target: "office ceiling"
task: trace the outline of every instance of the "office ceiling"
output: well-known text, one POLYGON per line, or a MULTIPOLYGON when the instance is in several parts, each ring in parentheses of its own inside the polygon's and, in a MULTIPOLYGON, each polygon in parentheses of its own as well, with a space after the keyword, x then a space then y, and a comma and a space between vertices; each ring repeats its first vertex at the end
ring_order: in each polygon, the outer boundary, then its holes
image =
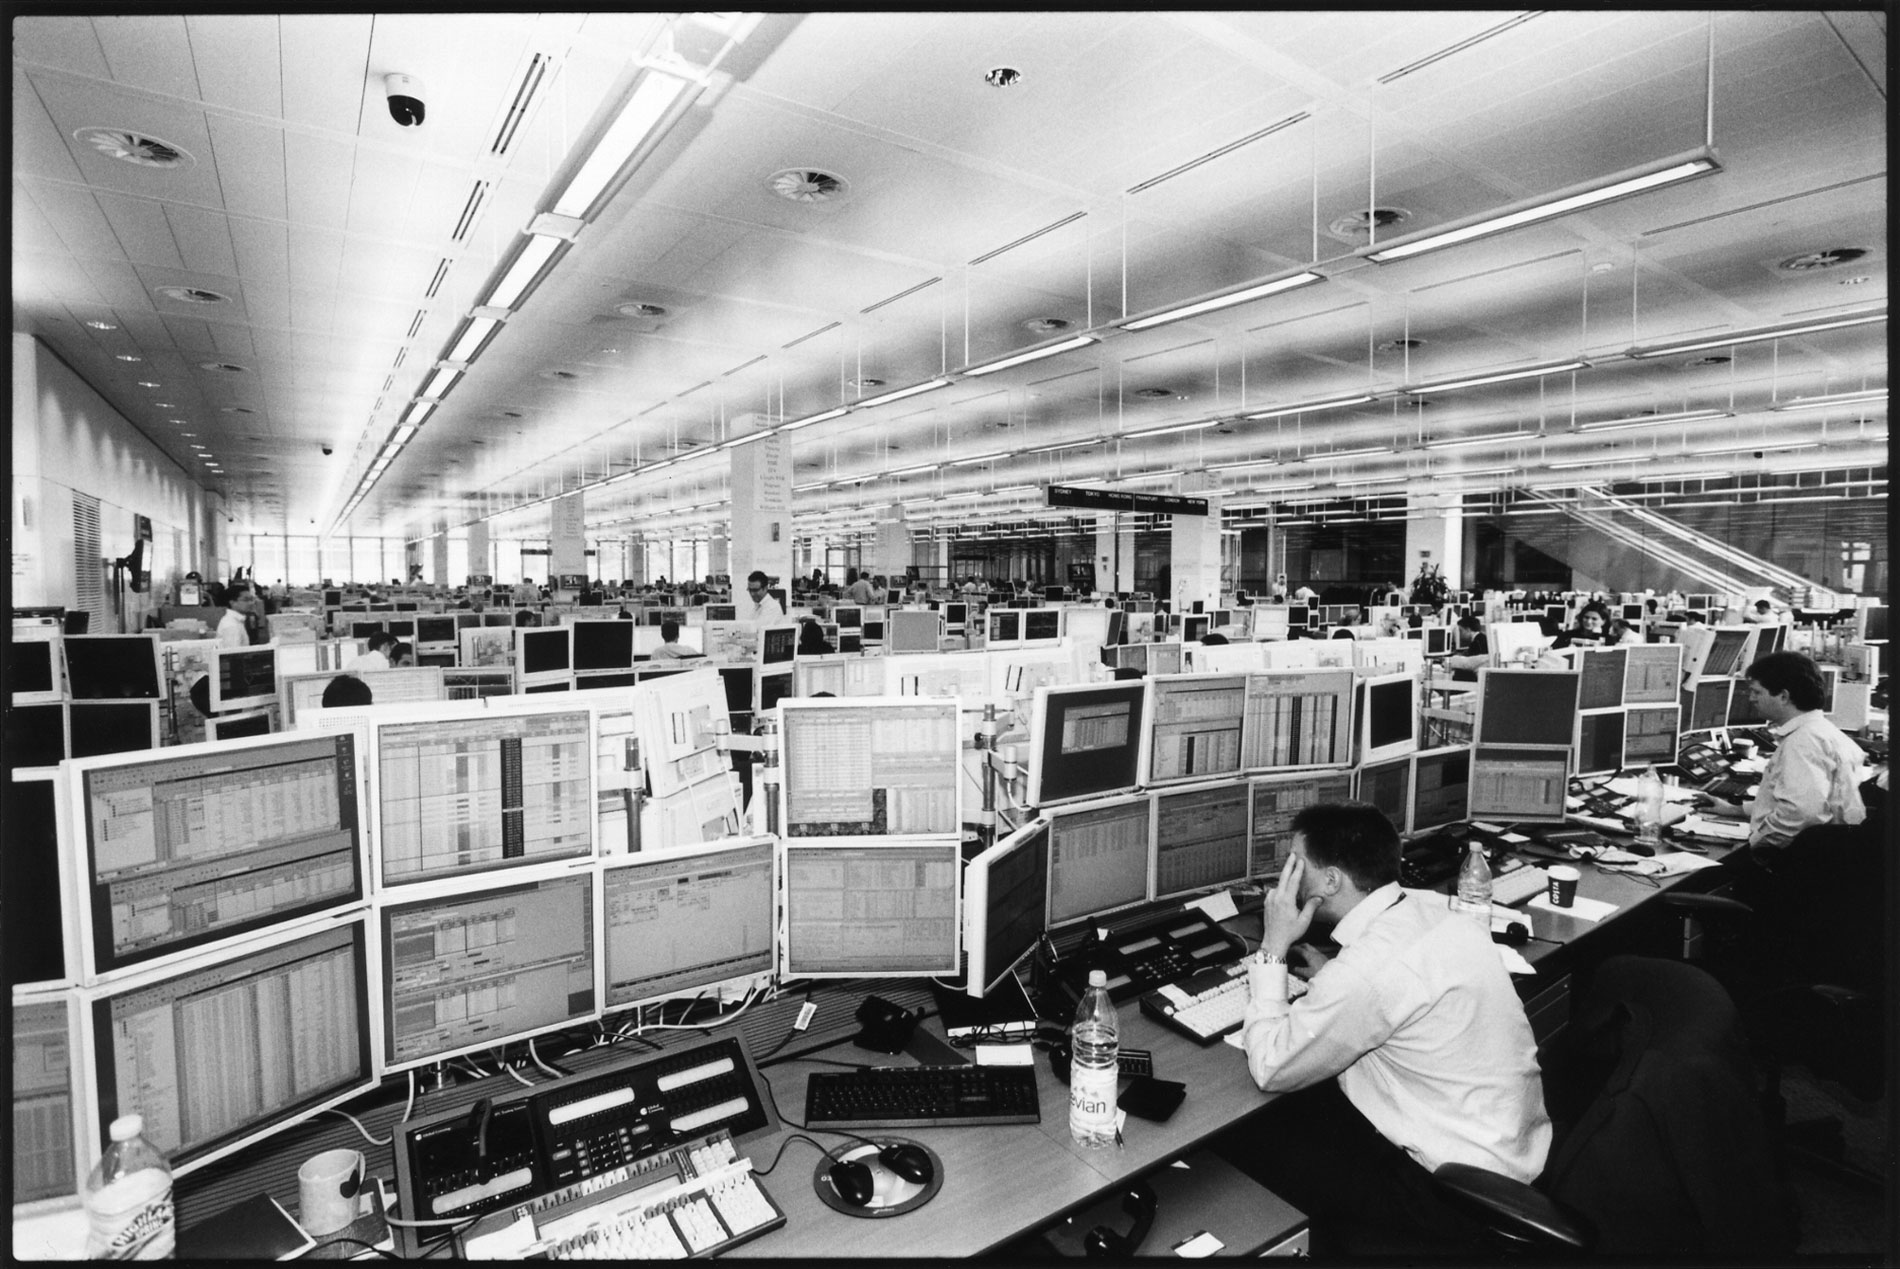
POLYGON ((1235 502, 1634 481, 1692 497, 1709 479, 1814 468, 1886 477, 1886 321, 1647 358, 1629 351, 1887 309, 1887 68, 1884 12, 1460 12, 723 14, 32 16, 14 19, 14 328, 32 332, 208 487, 245 532, 422 535, 487 517, 496 536, 545 537, 548 495, 587 486, 588 524, 610 534, 686 535, 727 518, 729 439, 944 376, 948 386, 793 432, 798 531, 848 532, 891 503, 945 523, 1037 504, 1050 481, 1222 488, 1235 502), (703 80, 572 239, 386 469, 368 479, 379 453, 622 101, 667 65, 703 80), (1368 248, 1688 154, 1713 139, 1716 173, 1404 260, 1375 264, 1368 248), (1322 281, 1142 331, 1121 329, 1129 318, 1310 269, 1322 281), (399 128, 385 105, 385 74, 419 77, 425 122, 399 128), (962 370, 1084 332, 1095 343, 983 377, 962 370), (1432 384, 1576 360, 1583 368, 1452 391, 1432 384), (1581 424, 1690 410, 1715 417, 1597 431, 1581 424), (1796 412, 1770 406, 1870 388, 1876 399, 1796 412), (1362 404, 1248 420, 1277 407, 1360 395, 1362 404))

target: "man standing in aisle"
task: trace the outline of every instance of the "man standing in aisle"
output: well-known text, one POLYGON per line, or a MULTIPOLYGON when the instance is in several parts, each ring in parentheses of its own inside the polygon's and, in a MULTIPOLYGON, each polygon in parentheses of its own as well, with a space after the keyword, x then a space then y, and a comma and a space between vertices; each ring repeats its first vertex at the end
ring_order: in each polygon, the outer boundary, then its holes
POLYGON ((853 605, 864 606, 873 604, 873 587, 867 575, 853 571, 852 579, 846 589, 846 596, 853 605))
POLYGON ((1292 1093, 1220 1140, 1221 1152, 1313 1218, 1316 1254, 1470 1254, 1483 1240, 1482 1226, 1441 1197, 1430 1172, 1444 1162, 1465 1162, 1528 1183, 1541 1174, 1552 1138, 1529 1021, 1484 927, 1449 911, 1437 896, 1399 887, 1400 838, 1381 812, 1363 803, 1309 805, 1295 815, 1291 857, 1265 904, 1259 958, 1251 965, 1242 1036, 1250 1074, 1262 1091, 1292 1093), (1315 920, 1329 925, 1342 952, 1330 961, 1303 947, 1301 961, 1318 967, 1303 998, 1288 1002, 1287 959, 1315 920))
POLYGON ((1767 654, 1747 667, 1745 687, 1751 704, 1764 718, 1778 741, 1753 799, 1744 807, 1718 799, 1706 813, 1750 821, 1749 852, 1756 862, 1770 868, 1797 834, 1816 824, 1858 825, 1866 819, 1866 809, 1859 791, 1859 774, 1865 754, 1824 715, 1825 685, 1817 665, 1803 653, 1785 651, 1767 654))
POLYGON ((754 570, 748 575, 746 588, 748 600, 737 605, 737 620, 757 625, 781 623, 785 620, 785 610, 776 598, 768 592, 768 576, 762 570, 754 570))

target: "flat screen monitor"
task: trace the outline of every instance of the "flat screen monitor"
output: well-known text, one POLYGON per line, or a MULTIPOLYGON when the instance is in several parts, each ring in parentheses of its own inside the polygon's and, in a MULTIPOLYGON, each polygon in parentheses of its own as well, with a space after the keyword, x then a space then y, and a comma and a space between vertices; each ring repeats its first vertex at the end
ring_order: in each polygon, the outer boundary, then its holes
POLYGON ((1567 748, 1572 743, 1581 675, 1577 671, 1500 669, 1480 668, 1474 739, 1481 745, 1552 745, 1567 748))
POLYGON ((1061 630, 1061 609, 1035 609, 1022 612, 1023 641, 1040 641, 1053 642, 1059 638, 1061 630))
POLYGON ((775 961, 775 850, 771 840, 726 843, 665 859, 614 861, 602 869, 605 982, 603 1009, 611 1010, 708 989, 772 971, 775 961))
POLYGON ((484 711, 452 717, 373 719, 369 726, 378 886, 386 887, 516 868, 595 854, 592 717, 586 707, 490 703, 484 711))
POLYGON ((1348 801, 1352 795, 1350 770, 1339 770, 1294 774, 1278 774, 1255 779, 1249 782, 1252 805, 1251 827, 1252 843, 1249 875, 1255 878, 1277 877, 1290 854, 1293 841, 1292 822, 1298 811, 1309 805, 1348 801))
POLYGON ((1039 806, 1135 790, 1139 782, 1146 699, 1145 684, 1138 682, 1041 687, 1034 692, 1030 726, 1030 765, 1026 796, 1028 805, 1039 806))
POLYGON ((156 977, 142 977, 89 997, 84 1025, 85 1069, 101 1133, 118 1116, 136 1111, 143 1117, 145 1137, 166 1156, 175 1175, 189 1172, 376 1086, 365 913, 337 924, 294 926, 265 943, 254 942, 192 958, 156 977))
POLYGON ((390 619, 385 624, 385 628, 388 633, 403 641, 414 641, 416 633, 416 621, 412 619, 390 619))
POLYGON ((1144 785, 1237 773, 1241 768, 1241 736, 1246 714, 1247 676, 1243 674, 1220 675, 1177 675, 1152 678, 1148 683, 1150 728, 1148 770, 1144 785))
POLYGON ((1423 834, 1438 828, 1467 819, 1471 772, 1471 749, 1466 744, 1422 751, 1414 755, 1410 813, 1407 831, 1413 834, 1423 834))
POLYGON ((1714 627, 1709 633, 1706 656, 1702 660, 1698 674, 1709 676, 1728 676, 1738 673, 1745 668, 1741 663, 1741 658, 1753 632, 1753 627, 1740 626, 1730 627, 1714 627))
POLYGON ((863 645, 862 634, 861 630, 841 630, 838 637, 838 649, 840 653, 852 654, 861 652, 863 645))
POLYGON ((1691 594, 1686 597, 1686 608, 1690 611, 1707 611, 1711 609, 1715 600, 1714 595, 1704 594, 1691 594))
POLYGON ((1595 712, 1583 712, 1578 715, 1574 771, 1576 775, 1614 774, 1623 768, 1627 714, 1622 710, 1604 710, 1595 712))
POLYGON ((5 660, 5 675, 11 704, 16 706, 55 703, 63 698, 59 641, 53 639, 23 640, 16 637, 9 643, 5 660))
POLYGON ((65 706, 67 720, 66 729, 69 756, 75 759, 147 751, 159 747, 159 703, 142 701, 74 701, 65 706))
POLYGON ((1564 817, 1571 751, 1567 743, 1562 749, 1553 749, 1479 744, 1474 747, 1471 768, 1469 814, 1472 819, 1499 819, 1508 822, 1561 823, 1564 817))
POLYGON ((73 763, 65 773, 79 846, 80 932, 89 975, 104 975, 364 899, 363 762, 354 732, 339 730, 197 744, 73 763))
POLYGON ((1183 641, 1197 643, 1205 638, 1210 628, 1210 618, 1203 614, 1192 614, 1181 617, 1181 626, 1183 641))
POLYGON ((1148 675, 1177 675, 1182 673, 1185 668, 1183 644, 1176 642, 1149 644, 1148 675))
POLYGON ((1155 870, 1152 894, 1156 900, 1243 883, 1249 878, 1250 804, 1248 783, 1230 780, 1206 786, 1158 791, 1153 795, 1154 815, 1155 870))
POLYGON ((1696 681, 1691 692, 1685 694, 1688 713, 1684 731, 1709 730, 1727 725, 1730 709, 1730 696, 1735 680, 1728 678, 1703 678, 1696 681))
POLYGON ((1352 763, 1354 674, 1349 668, 1321 669, 1264 670, 1247 675, 1246 719, 1243 730, 1242 766, 1253 771, 1345 766, 1352 763))
POLYGON ((940 614, 928 612, 895 611, 888 614, 887 621, 889 650, 895 654, 914 652, 936 652, 942 633, 943 624, 940 614))
POLYGON ((1630 623, 1640 623, 1646 618, 1646 610, 1643 603, 1625 603, 1620 606, 1621 619, 1630 623))
POLYGON ((961 831, 959 790, 962 779, 959 714, 956 700, 911 698, 791 699, 781 700, 782 832, 788 838, 867 837, 881 840, 958 837, 961 831))
POLYGON ((759 670, 754 678, 755 695, 752 705, 752 712, 759 715, 777 708, 786 699, 794 696, 794 671, 791 666, 781 669, 759 670))
POLYGON ((322 606, 331 608, 340 607, 343 601, 342 591, 338 589, 325 589, 322 593, 322 606))
POLYGON ((587 1021, 597 1016, 599 961, 594 936, 597 925, 595 876, 585 871, 385 904, 378 910, 381 977, 379 996, 383 1034, 382 1069, 398 1071, 587 1021))
POLYGON ((1355 798, 1371 805, 1381 812, 1401 835, 1410 831, 1407 818, 1411 806, 1413 763, 1410 754, 1390 760, 1368 764, 1358 770, 1355 782, 1355 798))
POLYGON ((722 665, 717 667, 722 679, 729 714, 747 714, 751 712, 754 693, 754 666, 743 665, 722 665))
POLYGON ((1580 710, 1613 709, 1623 705, 1631 649, 1624 647, 1581 649, 1574 663, 1581 676, 1578 705, 1580 710))
POLYGON ((1544 619, 1560 628, 1566 624, 1569 612, 1564 604, 1558 603, 1546 605, 1544 609, 1544 619))
MULTIPOLYGON (((89 1151, 84 1144, 90 1132, 83 1081, 74 1062, 80 1051, 79 1000, 68 993, 15 997, 12 1004, 13 1137, 12 1160, 12 1199, 17 1212, 50 1211, 71 1204, 84 1185, 89 1151)), ((22 1260, 21 1242, 16 1235, 15 1252, 22 1260)))
POLYGON ((8 776, 0 819, 7 845, 0 853, 0 891, 11 915, 0 926, 0 949, 4 949, 7 986, 14 987, 26 983, 64 983, 78 980, 76 915, 62 879, 55 772, 43 771, 24 779, 8 776))
POLYGON ((62 642, 71 699, 77 701, 100 700, 160 700, 164 698, 160 647, 155 635, 68 635, 62 642))
POLYGON ((1889 607, 1876 604, 1860 607, 1855 610, 1854 631, 1859 642, 1867 644, 1883 644, 1888 641, 1889 607))
POLYGON ((1447 626, 1423 627, 1422 632, 1425 648, 1425 655, 1430 656, 1449 655, 1453 650, 1453 629, 1447 626))
POLYGON ((1727 725, 1733 727, 1761 726, 1767 724, 1766 716, 1756 707, 1746 681, 1738 681, 1731 695, 1727 725))
POLYGON ((517 627, 516 665, 523 676, 569 673, 572 668, 571 627, 517 627))
POLYGON ((45 704, 16 705, 4 712, 4 741, 5 768, 8 774, 20 768, 56 768, 69 754, 67 736, 67 707, 59 702, 45 704))
POLYGON ((1633 707, 1626 710, 1625 739, 1625 765, 1635 765, 1639 763, 1671 763, 1677 759, 1680 725, 1680 707, 1673 705, 1633 707))
POLYGON ((960 601, 948 601, 943 604, 941 612, 947 629, 959 630, 967 624, 968 616, 968 603, 960 601))
POLYGON ((863 621, 863 609, 856 605, 833 607, 830 617, 841 630, 861 630, 863 621))
POLYGON ((1047 925, 1055 926, 1133 906, 1146 901, 1151 873, 1152 837, 1150 797, 1139 795, 1062 808, 1050 813, 1050 860, 1047 925))
POLYGON ((206 720, 207 739, 218 741, 269 735, 272 731, 272 715, 269 707, 226 714, 206 720))
POLYGON ((632 669, 635 655, 636 623, 615 619, 590 619, 573 622, 571 626, 573 669, 578 672, 632 669))
POLYGON ((1313 623, 1310 619, 1313 611, 1310 606, 1296 604, 1288 606, 1286 622, 1289 631, 1296 630, 1303 630, 1313 623))
POLYGON ((512 613, 505 612, 486 612, 479 614, 482 627, 513 627, 514 619, 512 613))
POLYGON ((761 627, 758 632, 758 660, 760 665, 789 665, 795 660, 798 632, 797 625, 788 624, 761 627))
POLYGON ((1362 694, 1360 761, 1368 765, 1412 752, 1417 748, 1419 716, 1417 680, 1410 672, 1367 677, 1359 681, 1358 688, 1362 694))
POLYGON ((849 845, 788 842, 783 845, 784 915, 781 973, 790 977, 893 977, 954 976, 960 969, 961 919, 960 900, 961 844, 955 841, 849 845))
POLYGON ((278 691, 276 649, 272 644, 241 648, 215 648, 209 680, 209 704, 214 712, 256 709, 276 702, 278 691))
POLYGON ((411 600, 399 600, 395 602, 395 610, 399 612, 415 612, 419 610, 419 602, 411 600))
POLYGON ((416 627, 415 635, 417 643, 454 643, 457 638, 458 622, 461 616, 473 617, 473 613, 456 615, 418 617, 415 623, 416 627))
POLYGON ((380 621, 352 621, 349 626, 350 637, 354 639, 365 639, 374 634, 382 632, 384 628, 384 623, 380 621))
POLYGON ((1058 610, 1061 621, 1061 632, 1077 644, 1102 645, 1110 642, 1108 635, 1111 617, 1118 615, 1103 607, 1070 607, 1058 610))
POLYGON ((862 629, 862 639, 865 644, 875 645, 883 643, 885 637, 885 620, 866 617, 862 629))
POLYGON ((1672 643, 1631 645, 1623 649, 1627 656, 1623 704, 1631 706, 1654 704, 1673 704, 1676 700, 1681 675, 1683 647, 1672 643))
POLYGON ((966 992, 973 997, 983 998, 1033 949, 1043 932, 1047 902, 1049 847, 1049 823, 1037 818, 973 858, 964 869, 964 946, 967 953, 966 992))
POLYGON ((737 609, 735 604, 708 604, 703 606, 704 618, 706 622, 732 622, 737 620, 737 609))
POLYGON ((988 614, 987 643, 993 646, 1021 642, 1023 611, 1012 609, 993 609, 988 614))

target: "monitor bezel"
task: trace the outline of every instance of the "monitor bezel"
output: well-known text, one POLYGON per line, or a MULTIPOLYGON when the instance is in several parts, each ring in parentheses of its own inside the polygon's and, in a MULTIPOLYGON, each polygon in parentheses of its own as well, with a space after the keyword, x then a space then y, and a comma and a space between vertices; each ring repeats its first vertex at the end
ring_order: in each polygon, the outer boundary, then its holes
POLYGON ((1253 829, 1253 800, 1250 779, 1229 777, 1192 783, 1162 786, 1149 791, 1150 811, 1150 831, 1148 893, 1154 902, 1230 889, 1246 885, 1252 877, 1253 829), (1211 792, 1219 790, 1237 793, 1243 805, 1245 845, 1242 854, 1242 867, 1240 875, 1223 880, 1164 891, 1160 887, 1159 867, 1160 853, 1159 834, 1164 813, 1162 802, 1178 797, 1211 792))
POLYGON ((690 995, 696 996, 750 984, 762 976, 770 979, 778 967, 778 927, 776 904, 780 886, 780 855, 775 837, 768 835, 721 839, 658 851, 602 857, 599 867, 599 940, 602 988, 598 997, 602 1017, 690 995), (606 922, 606 886, 610 874, 634 868, 716 866, 720 858, 742 850, 765 850, 769 876, 765 920, 770 944, 763 969, 697 980, 692 986, 617 1003, 608 1002, 613 979, 608 967, 608 930, 606 922))
POLYGON ((637 650, 636 623, 615 618, 580 618, 562 624, 569 630, 570 668, 576 676, 594 672, 630 671, 633 667, 637 650), (589 640, 606 636, 613 636, 608 640, 613 646, 605 650, 619 654, 624 644, 624 655, 615 655, 612 664, 592 665, 583 668, 579 663, 580 648, 578 638, 584 630, 589 640))
POLYGON ((1363 676, 1355 682, 1355 696, 1362 694, 1363 707, 1356 711, 1355 728, 1359 766, 1376 765, 1397 757, 1415 752, 1419 748, 1421 729, 1417 676, 1410 672, 1363 676), (1401 683, 1406 684, 1410 692, 1409 728, 1405 738, 1375 747, 1371 743, 1372 720, 1371 695, 1374 688, 1389 688, 1401 683))
POLYGON ((212 649, 212 663, 209 670, 208 693, 210 707, 214 713, 255 710, 276 702, 278 698, 280 677, 276 665, 277 644, 273 643, 238 648, 218 647, 212 649), (272 668, 271 684, 269 692, 253 692, 245 695, 231 696, 224 695, 222 665, 226 658, 253 656, 265 652, 270 653, 272 668))
POLYGON ((517 692, 529 686, 542 686, 555 683, 571 683, 573 676, 573 655, 571 629, 567 626, 514 627, 514 654, 513 663, 516 673, 517 692), (565 668, 531 671, 526 669, 526 646, 531 640, 561 644, 565 653, 565 668))
POLYGON ((960 835, 964 820, 963 727, 959 700, 953 697, 880 695, 826 698, 784 697, 776 707, 780 710, 780 777, 777 792, 780 834, 787 842, 895 844, 920 841, 938 841, 960 835), (949 769, 952 799, 950 828, 912 833, 815 835, 793 834, 790 810, 793 734, 802 715, 824 711, 888 709, 910 711, 925 707, 948 711, 948 722, 958 742, 946 765, 949 769))
POLYGON ((88 634, 84 635, 63 635, 61 657, 65 669, 67 688, 64 699, 83 702, 120 702, 138 700, 161 702, 167 697, 162 648, 156 635, 138 634, 88 634), (129 649, 133 640, 142 641, 147 648, 151 659, 153 689, 150 693, 122 696, 84 696, 73 690, 71 671, 71 650, 76 645, 114 641, 126 644, 129 649))
POLYGON ((1419 823, 1418 807, 1419 789, 1419 768, 1422 763, 1457 754, 1465 755, 1468 767, 1473 746, 1467 743, 1440 746, 1415 751, 1411 756, 1412 768, 1404 835, 1417 836, 1469 818, 1469 770, 1467 775, 1466 814, 1425 826, 1419 823))
MULTIPOLYGON (((132 757, 158 750, 161 746, 160 702, 135 699, 112 700, 68 701, 64 703, 65 748, 69 759, 88 761, 119 757, 132 757), (75 711, 105 708, 123 709, 143 706, 146 719, 143 729, 145 744, 103 754, 75 755, 75 711)), ((168 752, 177 747, 166 747, 168 752)))
POLYGON ((63 1193, 42 1198, 11 1202, 14 1220, 72 1210, 79 1202, 88 1176, 102 1153, 97 1117, 93 1105, 95 1092, 90 1065, 85 1059, 84 1016, 88 1011, 81 995, 64 986, 43 985, 37 981, 33 986, 13 988, 12 1006, 16 1024, 22 1007, 58 1006, 66 1016, 66 1062, 69 1105, 63 1119, 71 1134, 73 1177, 63 1193))
POLYGON ((1574 754, 1572 746, 1546 746, 1511 744, 1473 744, 1472 749, 1472 794, 1467 803, 1468 818, 1475 820, 1502 820, 1512 823, 1564 823, 1566 818, 1565 802, 1574 754), (1484 759, 1486 750, 1531 753, 1560 762, 1562 771, 1558 779, 1559 792, 1553 811, 1526 814, 1503 809, 1494 809, 1477 805, 1479 763, 1484 759))
POLYGON ((1371 803, 1363 786, 1368 772, 1381 772, 1392 769, 1402 769, 1405 773, 1406 784, 1402 801, 1403 809, 1400 819, 1393 822, 1393 828, 1402 839, 1411 836, 1416 783, 1415 750, 1399 756, 1360 764, 1352 769, 1352 796, 1355 801, 1371 803))
POLYGON ((278 734, 266 727, 266 732, 227 736, 222 734, 224 729, 235 724, 245 724, 261 718, 268 724, 272 710, 268 706, 232 713, 226 713, 206 720, 207 738, 216 741, 250 738, 260 735, 278 734))
POLYGON ((1495 748, 1533 748, 1544 747, 1539 742, 1505 741, 1486 737, 1487 684, 1497 675, 1538 675, 1569 678, 1571 686, 1569 715, 1570 727, 1566 728, 1566 738, 1563 742, 1553 741, 1547 743, 1552 747, 1566 747, 1574 736, 1577 701, 1580 695, 1581 673, 1575 670, 1556 670, 1480 667, 1478 671, 1478 681, 1473 728, 1473 745, 1489 745, 1495 748))
MULTIPOLYGON (((15 650, 24 645, 43 645, 47 648, 49 688, 38 690, 10 691, 10 704, 16 706, 61 703, 65 698, 65 665, 63 651, 63 637, 52 627, 14 627, 10 646, 15 650), (23 630, 45 630, 49 632, 45 638, 20 638, 23 630)), ((9 660, 18 655, 17 651, 10 651, 9 660)), ((13 671, 9 666, 8 675, 12 677, 13 671)))
POLYGON ((1249 677, 1247 672, 1198 674, 1148 674, 1144 680, 1148 696, 1144 712, 1144 758, 1140 788, 1152 789, 1225 778, 1236 778, 1244 775, 1245 738, 1249 677), (1154 731, 1158 725, 1156 708, 1158 697, 1178 686, 1196 683, 1212 684, 1220 680, 1233 681, 1241 690, 1242 707, 1236 739, 1235 765, 1231 770, 1197 772, 1179 776, 1159 777, 1154 770, 1154 731))
POLYGON ((1071 684, 1039 687, 1033 691, 1029 730, 1030 740, 1024 800, 1025 805, 1038 808, 1063 805, 1134 793, 1142 787, 1142 775, 1147 769, 1147 752, 1152 730, 1147 726, 1148 694, 1146 681, 1111 681, 1103 683, 1071 684), (1129 784, 1054 799, 1048 798, 1045 786, 1048 782, 1046 745, 1049 732, 1050 701, 1103 692, 1126 694, 1133 702, 1137 713, 1134 719, 1134 767, 1129 784))
MULTIPOLYGON (((1050 825, 1050 866, 1054 864, 1054 834, 1065 819, 1101 811, 1142 804, 1148 831, 1143 874, 1144 878, 1143 892, 1139 897, 1111 907, 1057 920, 1053 910, 1055 889, 1052 878, 1045 883, 1045 930, 1067 929, 1102 916, 1134 909, 1150 902, 1154 868, 1155 843, 1153 833, 1152 790, 1143 790, 1137 793, 1064 804, 1046 809, 1042 816, 1050 825)), ((1251 842, 1251 817, 1248 830, 1251 842)))
POLYGON ((1571 770, 1572 776, 1614 775, 1622 770, 1626 764, 1625 755, 1628 733, 1628 710, 1622 707, 1579 710, 1574 729, 1571 770), (1619 718, 1616 762, 1614 766, 1606 767, 1596 764, 1585 765, 1582 733, 1587 719, 1600 719, 1612 716, 1619 718))
POLYGON ((1041 936, 1006 966, 993 967, 988 964, 987 932, 990 873, 999 863, 1029 846, 1040 836, 1043 842, 1042 881, 1045 893, 1040 915, 1047 919, 1047 864, 1049 820, 1037 815, 980 853, 965 865, 963 877, 963 944, 966 955, 965 993, 974 998, 983 999, 1033 951, 1041 936))
POLYGON ((776 944, 778 951, 777 972, 781 983, 787 979, 820 980, 879 978, 952 978, 962 971, 964 908, 960 839, 945 840, 941 835, 932 837, 879 839, 873 838, 780 838, 777 849, 779 883, 784 888, 776 944), (884 845, 908 849, 938 848, 956 874, 951 887, 954 915, 951 927, 952 948, 947 960, 914 969, 811 969, 794 964, 798 952, 791 934, 790 897, 793 854, 828 850, 877 851, 884 845))

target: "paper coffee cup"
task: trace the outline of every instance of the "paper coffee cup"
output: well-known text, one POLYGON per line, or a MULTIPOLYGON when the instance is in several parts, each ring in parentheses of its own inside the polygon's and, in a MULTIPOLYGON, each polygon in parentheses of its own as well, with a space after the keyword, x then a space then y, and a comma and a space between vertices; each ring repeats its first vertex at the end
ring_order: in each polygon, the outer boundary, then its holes
POLYGON ((1756 750, 1756 744, 1753 740, 1745 739, 1734 739, 1732 743, 1732 750, 1736 759, 1743 760, 1753 757, 1756 750))
POLYGON ((366 1162, 361 1151, 350 1149, 336 1149, 321 1153, 308 1160, 299 1168, 300 1222, 307 1233, 314 1237, 320 1237, 340 1231, 355 1219, 357 1210, 356 1197, 362 1187, 366 1162))
POLYGON ((1558 864, 1548 868, 1548 900, 1553 907, 1568 908, 1573 906, 1580 874, 1579 870, 1571 866, 1558 864))

